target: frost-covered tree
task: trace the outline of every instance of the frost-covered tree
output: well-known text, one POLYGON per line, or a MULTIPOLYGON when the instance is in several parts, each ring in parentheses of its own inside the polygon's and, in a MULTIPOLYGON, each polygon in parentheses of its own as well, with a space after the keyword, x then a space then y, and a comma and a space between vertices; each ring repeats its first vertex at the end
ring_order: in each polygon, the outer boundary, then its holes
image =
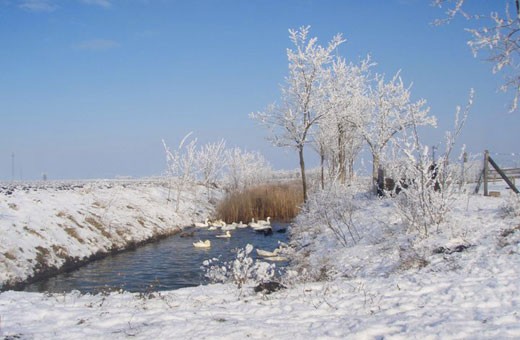
POLYGON ((264 181, 271 172, 271 167, 261 153, 246 151, 237 147, 235 148, 226 150, 225 154, 226 164, 226 174, 228 186, 231 191, 237 191, 242 190, 250 186, 264 181))
POLYGON ((328 178, 335 178, 336 176, 333 157, 333 148, 332 146, 334 142, 331 132, 332 129, 328 121, 324 119, 317 130, 314 134, 313 142, 312 146, 318 154, 320 158, 320 181, 321 189, 325 189, 325 167, 328 166, 328 178))
POLYGON ((377 174, 384 151, 390 141, 393 140, 398 133, 413 126, 436 125, 436 118, 428 115, 429 109, 424 107, 427 102, 423 99, 413 102, 411 99, 410 87, 405 86, 398 72, 390 81, 386 82, 384 76, 376 75, 374 87, 370 89, 368 106, 363 106, 367 111, 353 117, 357 119, 350 121, 358 130, 367 144, 372 154, 372 168, 373 188, 375 193, 377 190, 377 174))
POLYGON ((331 63, 333 59, 332 53, 343 41, 341 35, 336 35, 329 43, 327 47, 323 47, 317 43, 317 37, 309 38, 309 26, 289 31, 289 37, 295 47, 287 50, 289 65, 289 74, 286 78, 286 83, 281 90, 281 103, 271 106, 264 112, 251 113, 251 117, 270 129, 272 133, 270 139, 274 145, 282 147, 294 147, 298 153, 302 181, 304 201, 307 201, 307 185, 305 173, 304 146, 308 143, 312 128, 322 117, 323 112, 317 112, 316 107, 318 100, 321 95, 324 76, 324 69, 326 65, 331 63))
POLYGON ((225 140, 214 143, 208 143, 199 148, 196 155, 196 165, 200 174, 202 182, 208 189, 208 194, 210 186, 215 186, 218 178, 221 172, 224 168, 226 164, 225 161, 225 140))
POLYGON ((167 167, 166 173, 170 179, 170 187, 174 187, 177 198, 177 211, 179 206, 181 192, 189 185, 198 181, 208 188, 208 197, 211 187, 218 186, 220 181, 224 182, 228 189, 232 191, 242 190, 252 185, 262 183, 271 175, 271 167, 263 155, 258 152, 245 151, 239 148, 225 149, 225 139, 215 143, 209 143, 197 147, 197 139, 190 140, 191 132, 181 140, 177 149, 171 150, 163 139, 163 145, 166 153, 167 167))
POLYGON ((183 190, 194 181, 195 177, 194 170, 194 166, 196 162, 196 149, 197 139, 193 139, 188 142, 188 140, 192 133, 190 131, 181 141, 177 149, 172 151, 167 145, 164 140, 162 141, 165 150, 167 163, 167 173, 170 178, 171 184, 175 185, 176 193, 176 212, 179 211, 181 196, 183 190))
POLYGON ((358 127, 351 122, 363 120, 357 116, 365 114, 369 107, 367 97, 369 69, 372 65, 369 56, 358 65, 348 64, 342 57, 335 60, 330 71, 325 93, 323 106, 327 112, 320 122, 319 127, 318 140, 321 150, 328 151, 328 161, 331 173, 336 174, 342 184, 346 183, 347 173, 351 177, 353 173, 353 163, 362 146, 363 140, 358 127))
POLYGON ((520 98, 520 0, 506 0, 493 2, 497 9, 489 13, 471 13, 466 10, 466 3, 470 2, 473 3, 473 0, 433 0, 433 4, 439 7, 447 6, 446 17, 447 18, 436 20, 436 24, 441 24, 449 22, 458 15, 481 24, 480 28, 471 28, 465 29, 472 35, 472 39, 467 42, 475 57, 479 52, 483 52, 487 54, 487 60, 493 63, 493 74, 504 70, 505 76, 505 81, 501 88, 504 91, 512 90, 514 94, 511 107, 511 111, 517 110, 518 102, 520 98))

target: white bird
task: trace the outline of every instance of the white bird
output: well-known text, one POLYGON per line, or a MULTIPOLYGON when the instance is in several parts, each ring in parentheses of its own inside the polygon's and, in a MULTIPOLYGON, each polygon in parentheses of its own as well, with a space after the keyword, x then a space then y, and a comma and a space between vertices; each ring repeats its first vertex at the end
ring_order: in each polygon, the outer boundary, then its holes
POLYGON ((272 262, 277 261, 275 262, 282 261, 287 261, 289 260, 285 257, 281 256, 274 256, 272 257, 266 257, 265 259, 268 261, 274 261, 272 262))
POLYGON ((201 228, 208 227, 209 225, 209 220, 206 218, 204 223, 199 222, 195 222, 193 225, 196 227, 201 228))
POLYGON ((258 223, 264 225, 270 225, 270 217, 266 217, 268 218, 265 220, 259 220, 258 223))
POLYGON ((211 241, 209 240, 204 240, 206 241, 199 240, 201 241, 194 242, 193 245, 194 247, 199 248, 207 248, 211 247, 211 241))
POLYGON ((222 229, 223 231, 234 230, 237 228, 237 223, 231 223, 233 224, 228 224, 222 227, 222 229))
POLYGON ((272 251, 269 251, 260 249, 256 249, 258 255, 262 257, 274 257, 278 255, 279 251, 279 249, 278 248, 271 252, 272 251))
POLYGON ((216 235, 217 238, 229 238, 231 237, 231 233, 228 231, 227 231, 223 234, 216 235))
POLYGON ((243 223, 241 220, 237 225, 237 228, 245 228, 249 225, 243 223))
POLYGON ((270 217, 268 217, 267 220, 259 220, 258 222, 254 222, 254 220, 253 218, 251 223, 249 223, 249 225, 250 227, 256 231, 263 231, 271 229, 270 221, 270 217))
POLYGON ((214 221, 210 223, 213 226, 218 227, 222 227, 226 226, 226 224, 223 220, 219 219, 219 220, 214 221))

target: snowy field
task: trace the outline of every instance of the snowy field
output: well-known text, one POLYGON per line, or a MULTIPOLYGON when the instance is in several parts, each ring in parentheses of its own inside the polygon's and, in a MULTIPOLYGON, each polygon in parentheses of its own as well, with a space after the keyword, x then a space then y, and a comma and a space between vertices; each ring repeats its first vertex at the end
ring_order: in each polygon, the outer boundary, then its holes
MULTIPOLYGON (((357 208, 353 219, 358 242, 340 246, 333 235, 303 217, 298 220, 299 226, 293 227, 293 242, 299 246, 292 254, 296 280, 286 279, 288 288, 270 294, 254 293, 251 288, 253 283, 239 289, 231 283, 180 289, 173 291, 135 294, 120 292, 94 295, 29 293, 8 291, 0 294, 0 335, 5 339, 105 339, 109 338, 204 339, 290 339, 332 338, 379 339, 385 338, 464 339, 520 339, 520 217, 505 213, 505 207, 512 205, 507 191, 501 185, 501 197, 483 197, 479 195, 459 195, 452 205, 453 216, 448 224, 437 230, 432 230, 427 237, 405 230, 392 204, 392 199, 377 199, 363 194, 356 196, 357 208), (319 282, 313 280, 320 272, 328 280, 319 282)), ((20 235, 2 231, 2 247, 7 241, 12 247, 19 242, 20 235)), ((63 199, 64 206, 68 206, 70 199, 63 199)), ((5 211, 6 202, 2 202, 2 215, 5 211)))
POLYGON ((65 265, 72 265, 76 262, 87 260, 91 257, 127 248, 147 241, 176 233, 183 227, 202 221, 213 211, 212 205, 208 203, 207 190, 201 187, 195 187, 181 196, 181 203, 177 212, 175 203, 168 200, 170 192, 167 184, 163 181, 154 181, 102 181, 72 182, 48 182, 12 185, 3 185, 0 194, 0 287, 22 281, 50 268, 60 268, 65 265))

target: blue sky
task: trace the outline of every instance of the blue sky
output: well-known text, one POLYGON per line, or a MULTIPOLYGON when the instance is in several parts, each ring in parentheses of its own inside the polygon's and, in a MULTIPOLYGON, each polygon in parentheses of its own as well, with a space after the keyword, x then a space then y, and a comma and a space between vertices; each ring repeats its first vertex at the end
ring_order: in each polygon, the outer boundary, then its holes
MULTIPOLYGON (((15 154, 15 179, 39 179, 45 172, 50 179, 107 178, 118 176, 146 176, 162 174, 165 166, 161 138, 174 147, 186 133, 193 131, 201 143, 225 138, 228 146, 238 146, 263 152, 275 168, 293 169, 298 165, 295 153, 274 148, 265 140, 266 132, 247 117, 250 112, 263 110, 279 98, 279 88, 287 72, 286 48, 290 47, 287 29, 311 25, 311 34, 325 44, 337 33, 342 33, 347 40, 340 48, 339 53, 355 63, 369 53, 378 64, 376 71, 390 75, 401 69, 404 82, 413 84, 413 94, 416 99, 424 97, 439 120, 439 129, 424 136, 433 144, 451 124, 455 105, 465 103, 470 88, 475 88, 477 98, 461 140, 473 154, 487 149, 503 153, 519 152, 517 128, 520 124, 519 113, 507 114, 509 97, 497 91, 503 78, 491 74, 491 65, 479 58, 475 59, 466 45, 469 35, 463 29, 471 24, 461 19, 441 27, 432 27, 431 22, 444 14, 425 0, 346 1, 320 0, 283 1, 271 0, 123 0, 0 0, 0 180, 12 179, 11 154, 15 154)), ((471 3, 475 12, 486 13, 494 2, 478 0, 471 3)))

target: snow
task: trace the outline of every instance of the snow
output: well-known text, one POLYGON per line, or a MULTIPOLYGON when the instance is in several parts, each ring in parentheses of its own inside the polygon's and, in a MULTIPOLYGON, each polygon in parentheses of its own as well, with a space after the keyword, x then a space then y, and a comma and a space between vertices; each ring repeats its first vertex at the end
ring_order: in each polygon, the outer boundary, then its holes
MULTIPOLYGON (((202 338, 214 339, 313 338, 399 339, 416 338, 434 339, 499 338, 520 338, 520 220, 518 215, 503 213, 509 195, 501 186, 501 197, 483 197, 479 195, 459 195, 452 206, 453 216, 447 224, 426 236, 407 231, 393 208, 392 199, 377 199, 361 194, 356 196, 357 209, 353 219, 360 239, 344 248, 327 228, 312 232, 317 226, 302 216, 297 221, 300 225, 293 227, 293 243, 305 246, 292 252, 295 273, 299 271, 299 280, 285 282, 288 288, 269 294, 252 292, 251 285, 239 289, 231 283, 202 286, 162 292, 133 293, 121 292, 93 295, 76 292, 65 294, 47 294, 7 291, 0 294, 0 335, 7 339, 79 339, 134 338, 179 339, 202 338), (318 272, 324 267, 329 280, 316 282, 312 272, 313 268, 318 272), (306 277, 302 275, 304 267, 308 272, 306 277)), ((21 194, 7 202, 1 201, 2 227, 6 228, 5 215, 12 224, 18 211, 22 211, 33 219, 44 214, 32 215, 22 207, 22 202, 35 202, 21 194), (17 212, 4 207, 13 202, 20 206, 17 212)), ((20 241, 20 233, 5 233, 3 229, 2 244, 35 244, 38 237, 30 233, 25 234, 30 241, 20 241)), ((56 192, 54 199, 66 207, 71 205, 71 198, 60 198, 56 192)), ((126 221, 128 217, 114 213, 113 217, 126 221)), ((2 268, 2 273, 15 271, 16 267, 2 268)), ((146 200, 131 202, 137 207, 146 200)), ((81 195, 86 201, 93 198, 81 195)), ((132 195, 123 194, 128 200, 132 195)))

